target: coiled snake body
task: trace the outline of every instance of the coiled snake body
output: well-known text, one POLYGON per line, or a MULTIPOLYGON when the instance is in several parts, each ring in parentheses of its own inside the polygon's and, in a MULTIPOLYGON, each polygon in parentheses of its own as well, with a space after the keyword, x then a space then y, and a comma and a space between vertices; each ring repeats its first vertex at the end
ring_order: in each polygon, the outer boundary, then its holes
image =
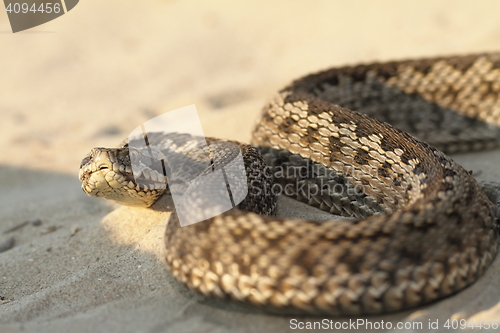
MULTIPOLYGON (((275 194, 263 191, 251 192, 238 207, 214 218, 181 228, 173 213, 166 230, 166 260, 170 270, 177 280, 204 294, 292 312, 337 315, 380 313, 410 308, 447 296, 469 285, 484 273, 496 254, 498 242, 498 228, 494 206, 481 187, 467 171, 443 153, 496 147, 500 136, 500 54, 479 55, 394 62, 333 69, 299 79, 279 92, 264 108, 262 118, 255 129, 252 144, 260 149, 270 169, 254 147, 241 145, 249 182, 266 188, 277 187, 291 189, 286 194, 326 211, 352 218, 320 222, 274 217, 275 194), (286 173, 290 168, 301 172, 286 173), (274 186, 269 171, 274 172, 274 186)), ((163 180, 149 172, 141 175, 151 181, 149 188, 136 185, 130 167, 132 152, 125 146, 117 149, 95 148, 82 162, 80 177, 85 192, 129 205, 149 206, 165 192, 154 184, 163 180)))

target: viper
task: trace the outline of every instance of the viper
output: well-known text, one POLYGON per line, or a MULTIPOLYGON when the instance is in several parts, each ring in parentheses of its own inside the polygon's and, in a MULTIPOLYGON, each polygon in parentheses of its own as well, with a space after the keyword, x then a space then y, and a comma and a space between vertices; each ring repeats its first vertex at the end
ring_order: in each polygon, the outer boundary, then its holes
MULTIPOLYGON (((487 184, 484 190, 469 172, 444 153, 496 148, 500 134, 500 54, 494 53, 379 63, 334 68, 298 79, 277 93, 264 107, 261 118, 253 132, 252 145, 233 143, 241 153, 249 186, 248 195, 236 208, 189 226, 181 227, 175 210, 171 215, 165 234, 165 258, 170 272, 181 283, 205 295, 234 300, 284 312, 335 315, 357 315, 389 312, 416 307, 455 293, 477 280, 486 270, 494 258, 498 247, 498 222, 496 218, 496 186, 487 184), (321 221, 276 217, 276 193, 263 188, 288 188, 285 194, 320 209, 346 218, 321 221)), ((95 148, 81 161, 80 174, 83 191, 92 196, 102 197, 126 205, 149 207, 170 191, 168 177, 158 168, 144 169, 135 175, 131 166, 147 152, 131 148, 129 142, 118 148, 95 148)), ((151 133, 149 142, 159 148, 154 153, 158 158, 172 152, 182 155, 192 138, 181 133, 151 133)), ((221 141, 207 138, 208 145, 221 141)))

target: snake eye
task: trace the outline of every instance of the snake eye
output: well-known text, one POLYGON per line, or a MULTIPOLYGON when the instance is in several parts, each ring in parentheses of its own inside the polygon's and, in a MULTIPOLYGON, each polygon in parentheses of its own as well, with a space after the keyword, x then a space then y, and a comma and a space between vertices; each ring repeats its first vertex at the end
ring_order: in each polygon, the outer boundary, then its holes
POLYGON ((129 156, 131 163, 135 163, 139 162, 139 155, 138 151, 134 149, 130 149, 129 152, 129 156))

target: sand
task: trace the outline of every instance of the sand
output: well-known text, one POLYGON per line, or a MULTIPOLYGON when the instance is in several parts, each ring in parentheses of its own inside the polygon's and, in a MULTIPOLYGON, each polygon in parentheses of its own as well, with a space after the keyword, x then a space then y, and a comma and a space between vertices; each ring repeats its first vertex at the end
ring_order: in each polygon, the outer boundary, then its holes
MULTIPOLYGON (((80 161, 92 147, 116 145, 137 126, 155 116, 189 104, 196 104, 206 135, 249 141, 252 126, 266 100, 278 89, 301 75, 336 65, 427 56, 471 53, 500 49, 500 4, 496 1, 275 1, 175 1, 87 0, 81 2, 69 13, 53 21, 22 33, 12 34, 5 11, 0 10, 0 235, 0 248, 11 243, 12 248, 0 253, 0 332, 284 332, 293 330, 294 317, 270 315, 236 305, 204 298, 187 291, 172 280, 163 263, 163 234, 168 213, 159 213, 144 209, 122 207, 84 195, 77 178, 80 161), (4 232, 27 221, 25 225, 11 232, 4 232)), ((475 284, 454 296, 415 310, 368 318, 373 323, 421 323, 424 327, 405 332, 425 332, 438 320, 438 331, 454 331, 443 328, 447 319, 500 320, 500 261, 498 257, 485 275, 475 284)), ((500 150, 455 156, 457 160, 481 179, 495 180, 499 177, 500 150)), ((285 200, 280 206, 284 214, 314 214, 293 201, 285 200)), ((362 318, 331 318, 332 325, 362 318)), ((319 321, 325 318, 298 318, 299 321, 319 321)), ((361 326, 353 332, 373 331, 361 326)))

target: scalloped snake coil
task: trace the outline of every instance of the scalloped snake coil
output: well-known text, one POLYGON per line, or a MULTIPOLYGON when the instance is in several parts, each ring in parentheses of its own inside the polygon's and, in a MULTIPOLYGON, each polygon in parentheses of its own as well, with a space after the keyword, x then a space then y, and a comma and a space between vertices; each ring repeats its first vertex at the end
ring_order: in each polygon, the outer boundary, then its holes
MULTIPOLYGON (((328 212, 352 218, 319 222, 259 215, 253 212, 273 214, 275 203, 274 195, 248 197, 239 207, 212 219, 181 228, 173 213, 166 230, 166 262, 175 278, 189 287, 203 294, 245 302, 282 312, 339 315, 382 313, 415 307, 452 294, 477 280, 492 262, 497 251, 498 229, 494 206, 481 187, 466 170, 440 151, 455 152, 497 147, 500 135, 500 53, 469 56, 451 57, 384 63, 332 69, 299 79, 278 93, 264 108, 262 118, 254 130, 252 145, 258 147, 269 165, 274 168, 276 185, 293 187, 291 196, 328 212), (291 176, 275 173, 279 169, 296 168, 306 173, 291 176), (331 188, 362 189, 361 193, 341 194, 331 188)), ((83 160, 80 178, 87 193, 117 201, 116 190, 96 194, 89 184, 96 156, 113 163, 127 164, 127 147, 119 149, 97 148, 83 160)), ((253 147, 241 145, 248 175, 267 187, 273 185, 249 167, 255 160, 261 169, 262 159, 253 147)), ((118 184, 129 182, 126 166, 112 168, 118 184)), ((153 198, 145 206, 152 204, 163 192, 154 190, 153 198)), ((490 198, 495 201, 495 186, 488 186, 490 198)), ((132 185, 126 190, 148 192, 132 185)))

